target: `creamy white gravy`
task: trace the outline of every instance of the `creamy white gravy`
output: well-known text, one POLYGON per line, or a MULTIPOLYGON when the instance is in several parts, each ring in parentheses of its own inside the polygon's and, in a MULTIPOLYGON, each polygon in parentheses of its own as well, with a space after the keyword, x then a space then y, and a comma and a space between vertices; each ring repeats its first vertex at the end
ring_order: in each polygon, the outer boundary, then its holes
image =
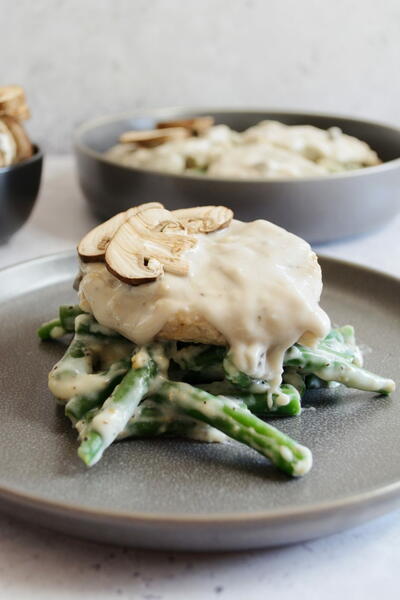
POLYGON ((260 220, 249 223, 233 221, 227 229, 208 234, 197 234, 197 247, 185 252, 185 258, 190 262, 190 272, 186 277, 166 273, 153 283, 136 286, 127 285, 108 272, 104 264, 100 263, 82 265, 83 277, 80 286, 81 307, 91 312, 100 323, 117 331, 140 346, 154 339, 169 319, 179 312, 184 311, 201 315, 223 335, 229 345, 234 363, 240 370, 252 376, 269 379, 273 388, 280 384, 284 352, 299 339, 311 346, 328 333, 330 326, 329 318, 318 305, 322 288, 321 273, 315 254, 304 240, 266 221, 260 220))
POLYGON ((244 178, 266 178, 319 176, 379 164, 380 160, 375 152, 365 142, 344 133, 337 127, 324 130, 308 125, 291 126, 275 121, 262 121, 256 125, 240 133, 231 129, 225 125, 216 125, 199 136, 165 143, 154 148, 141 148, 134 144, 118 144, 107 151, 107 155, 111 160, 128 166, 153 169, 174 173, 199 172, 215 177, 244 178))

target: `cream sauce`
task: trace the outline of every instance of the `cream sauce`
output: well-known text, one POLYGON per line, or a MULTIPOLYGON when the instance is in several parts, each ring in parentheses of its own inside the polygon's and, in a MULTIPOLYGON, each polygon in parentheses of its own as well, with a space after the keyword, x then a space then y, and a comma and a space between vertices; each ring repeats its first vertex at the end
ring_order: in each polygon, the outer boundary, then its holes
POLYGON ((48 381, 48 386, 53 395, 60 400, 68 401, 71 397, 78 395, 89 395, 98 391, 104 387, 104 376, 100 374, 96 374, 83 372, 80 368, 76 366, 79 359, 70 358, 65 363, 65 370, 58 375, 54 368, 50 371, 48 381))
MULTIPOLYGON (((129 394, 118 402, 118 407, 116 407, 113 397, 109 396, 98 413, 94 417, 91 422, 91 428, 95 431, 99 433, 103 440, 104 447, 108 447, 116 438, 120 432, 124 430, 129 420, 133 415, 138 403, 133 402, 129 394)), ((136 387, 134 393, 139 400, 148 390, 142 381, 141 388, 136 387)))
POLYGON ((272 145, 264 142, 256 142, 238 146, 228 149, 225 153, 220 155, 209 167, 207 173, 211 176, 260 178, 289 177, 313 176, 325 174, 325 169, 321 166, 296 153, 272 145))
MULTIPOLYGON (((118 361, 126 357, 131 351, 130 344, 126 341, 117 339, 113 339, 108 343, 100 343, 96 344, 96 339, 92 336, 88 336, 80 335, 81 339, 85 340, 86 344, 91 350, 101 361, 101 369, 108 369, 111 367, 112 371, 107 375, 103 373, 93 373, 91 361, 88 357, 81 357, 77 358, 70 356, 63 357, 51 370, 48 377, 48 386, 50 390, 59 400, 66 401, 75 396, 82 395, 90 395, 102 390, 112 375, 114 370, 112 365, 118 361)), ((85 319, 87 315, 79 315, 77 319, 85 319)))
MULTIPOLYGON (((167 432, 169 423, 176 421, 188 426, 187 437, 194 440, 212 443, 222 443, 227 441, 227 436, 222 432, 209 425, 186 416, 178 411, 173 404, 169 403, 159 404, 147 398, 138 408, 127 424, 124 430, 118 434, 117 439, 123 439, 130 436, 130 428, 137 423, 150 423, 154 424, 154 420, 159 420, 159 433, 167 432), (147 416, 142 409, 151 407, 156 409, 159 414, 157 417, 151 416, 147 416)), ((79 428, 83 429, 83 425, 79 424, 79 428)))
POLYGON ((171 141, 153 148, 141 148, 134 144, 118 144, 107 151, 106 156, 115 162, 128 166, 153 169, 174 173, 193 172, 201 172, 214 177, 245 178, 264 178, 316 176, 379 164, 380 160, 375 152, 363 141, 343 133, 339 128, 335 127, 325 130, 310 125, 290 126, 274 121, 263 121, 239 134, 225 125, 214 126, 199 136, 176 141, 171 141))
POLYGON ((290 126, 274 121, 262 121, 257 125, 248 129, 243 135, 244 139, 251 142, 269 143, 276 147, 281 148, 318 163, 325 159, 329 159, 339 164, 356 163, 360 166, 367 166, 379 163, 377 155, 365 142, 343 133, 339 128, 335 127, 325 130, 309 125, 302 125, 290 126))
POLYGON ((168 321, 181 312, 200 315, 223 335, 229 345, 233 362, 238 369, 254 377, 268 379, 273 390, 280 384, 284 352, 298 340, 311 346, 327 334, 330 328, 329 318, 318 305, 322 286, 320 269, 315 255, 305 241, 266 221, 259 220, 249 223, 233 221, 228 228, 213 233, 196 235, 198 245, 184 253, 190 265, 189 275, 179 276, 167 273, 152 283, 136 286, 129 286, 110 274, 103 263, 82 264, 83 276, 80 286, 81 305, 84 310, 92 312, 99 323, 117 331, 140 346, 154 339, 168 321))

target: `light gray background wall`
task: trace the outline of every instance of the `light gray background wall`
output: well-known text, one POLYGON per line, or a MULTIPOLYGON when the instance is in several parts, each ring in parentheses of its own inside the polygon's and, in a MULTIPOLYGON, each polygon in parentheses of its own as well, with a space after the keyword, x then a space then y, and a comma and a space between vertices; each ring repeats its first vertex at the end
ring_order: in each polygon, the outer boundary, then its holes
POLYGON ((340 112, 400 123, 400 0, 42 0, 0 0, 0 83, 18 82, 26 87, 33 115, 29 128, 34 138, 51 151, 69 151, 72 127, 88 117, 135 108, 175 105, 266 106, 340 112))

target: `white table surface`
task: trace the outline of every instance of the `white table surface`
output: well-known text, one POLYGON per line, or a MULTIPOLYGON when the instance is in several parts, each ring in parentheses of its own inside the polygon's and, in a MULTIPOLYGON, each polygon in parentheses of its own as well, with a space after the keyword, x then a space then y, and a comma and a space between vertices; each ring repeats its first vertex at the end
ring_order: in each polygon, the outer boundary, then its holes
MULTIPOLYGON (((212 599, 247 600, 267 599, 273 590, 279 600, 295 599, 320 600, 355 599, 399 598, 400 568, 400 510, 363 526, 322 539, 282 548, 229 554, 185 554, 149 552, 89 543, 44 530, 0 514, 0 598, 7 600, 87 599, 178 600, 212 599)), ((40 198, 29 222, 4 246, 0 246, 0 267, 38 256, 71 248, 94 222, 87 210, 77 184, 71 157, 52 157, 47 160, 40 198)), ((321 253, 354 261, 400 276, 400 216, 388 226, 370 236, 317 248, 321 253)))

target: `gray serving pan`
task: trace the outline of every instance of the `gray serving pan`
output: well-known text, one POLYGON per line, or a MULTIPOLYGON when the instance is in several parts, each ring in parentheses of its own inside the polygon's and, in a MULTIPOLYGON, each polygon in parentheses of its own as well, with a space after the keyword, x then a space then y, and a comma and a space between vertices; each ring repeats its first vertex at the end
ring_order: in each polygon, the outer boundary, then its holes
POLYGON ((89 121, 78 128, 75 134, 75 147, 80 185, 91 208, 97 217, 104 219, 133 205, 150 201, 159 201, 171 209, 196 205, 221 204, 232 208, 237 218, 248 221, 259 218, 267 219, 315 243, 362 234, 379 227, 394 217, 400 207, 400 130, 386 125, 332 115, 254 110, 250 111, 189 108, 173 108, 129 113, 89 121), (125 130, 154 128, 156 121, 211 113, 217 121, 240 131, 265 119, 277 120, 289 124, 309 124, 325 129, 336 125, 347 133, 367 142, 379 155, 384 163, 378 166, 327 176, 275 180, 214 178, 189 174, 173 175, 154 170, 134 168, 118 165, 105 158, 103 153, 115 143, 125 130))

